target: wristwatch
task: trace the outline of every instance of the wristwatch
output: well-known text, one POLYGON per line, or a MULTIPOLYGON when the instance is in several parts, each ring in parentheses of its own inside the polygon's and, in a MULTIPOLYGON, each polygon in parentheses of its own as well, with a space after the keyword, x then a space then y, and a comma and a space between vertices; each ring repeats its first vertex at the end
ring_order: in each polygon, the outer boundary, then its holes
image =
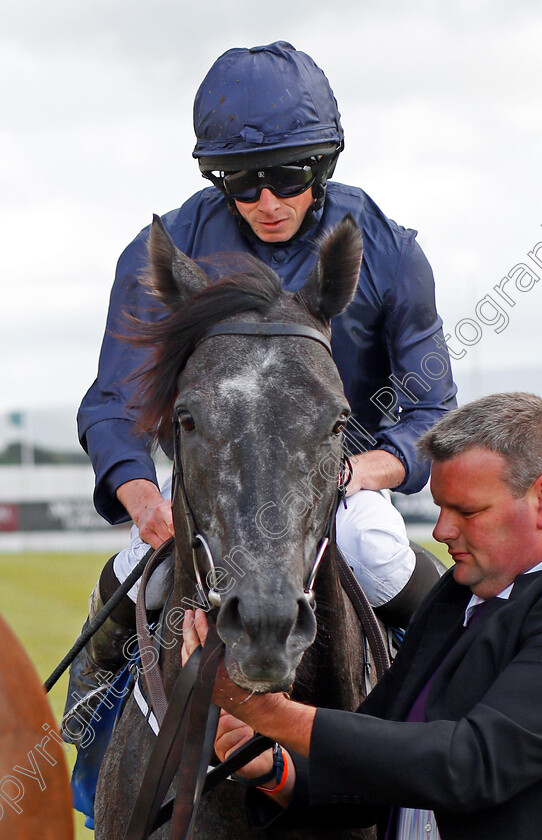
POLYGON ((280 784, 283 775, 285 762, 281 747, 276 741, 273 746, 273 764, 271 769, 266 773, 254 778, 246 778, 237 774, 232 774, 231 778, 243 784, 248 787, 259 787, 275 779, 277 785, 280 784))

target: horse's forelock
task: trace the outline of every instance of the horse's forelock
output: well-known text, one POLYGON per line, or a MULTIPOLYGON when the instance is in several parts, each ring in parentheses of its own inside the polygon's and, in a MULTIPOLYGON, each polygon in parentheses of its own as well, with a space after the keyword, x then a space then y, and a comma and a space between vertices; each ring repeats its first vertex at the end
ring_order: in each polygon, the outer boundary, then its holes
MULTIPOLYGON (((270 268, 258 260, 247 255, 240 255, 240 260, 236 260, 236 271, 213 282, 192 296, 182 307, 170 310, 164 319, 152 322, 130 319, 134 333, 129 340, 135 344, 151 347, 150 364, 136 374, 140 382, 136 401, 141 407, 139 424, 143 432, 151 433, 156 441, 167 446, 171 444, 172 430, 172 419, 177 390, 178 377, 201 336, 213 325, 234 315, 249 311, 265 314, 277 300, 281 290, 280 279, 270 268)), ((220 266, 228 265, 228 261, 220 258, 220 266)), ((217 261, 213 259, 213 265, 217 267, 217 261)))

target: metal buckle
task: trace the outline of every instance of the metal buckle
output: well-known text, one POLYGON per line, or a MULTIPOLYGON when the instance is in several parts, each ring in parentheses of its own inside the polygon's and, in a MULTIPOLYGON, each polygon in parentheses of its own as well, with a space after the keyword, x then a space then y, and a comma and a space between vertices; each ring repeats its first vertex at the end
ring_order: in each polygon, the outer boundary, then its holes
POLYGON ((213 607, 220 607, 221 603, 221 595, 217 588, 217 580, 216 569, 209 545, 201 534, 198 533, 194 535, 192 546, 193 562, 196 579, 196 587, 204 602, 206 598, 213 607), (196 541, 199 541, 203 547, 206 554, 209 566, 209 573, 211 577, 211 584, 207 596, 205 596, 205 592, 202 581, 197 559, 196 541))
POLYGON ((318 570, 320 564, 326 549, 329 543, 329 538, 324 536, 318 550, 304 593, 310 606, 314 611, 316 608, 316 602, 314 594, 314 585, 318 570))

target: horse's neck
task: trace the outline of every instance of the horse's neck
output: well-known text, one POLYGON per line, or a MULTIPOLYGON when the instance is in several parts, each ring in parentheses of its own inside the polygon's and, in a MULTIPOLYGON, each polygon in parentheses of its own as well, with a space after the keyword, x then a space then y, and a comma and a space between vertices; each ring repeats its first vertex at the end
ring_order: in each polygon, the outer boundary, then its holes
POLYGON ((335 561, 332 555, 324 559, 317 581, 316 593, 318 630, 316 640, 306 653, 298 670, 294 691, 294 696, 305 702, 324 707, 355 710, 364 696, 365 638, 354 609, 341 586, 335 561))

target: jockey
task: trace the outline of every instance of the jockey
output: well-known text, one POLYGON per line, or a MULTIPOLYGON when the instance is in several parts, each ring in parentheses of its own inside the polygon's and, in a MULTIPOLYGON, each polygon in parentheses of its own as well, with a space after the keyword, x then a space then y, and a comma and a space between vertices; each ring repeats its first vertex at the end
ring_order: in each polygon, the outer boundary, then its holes
MULTIPOLYGON (((258 257, 277 272, 286 290, 299 290, 316 261, 316 243, 349 212, 363 232, 364 252, 357 293, 348 310, 333 320, 333 354, 353 413, 346 439, 353 466, 347 510, 341 506, 337 516, 337 541, 375 609, 387 623, 404 626, 437 574, 411 551, 402 519, 390 502, 390 488, 406 494, 419 491, 427 482, 429 467, 416 453, 417 438, 457 403, 448 354, 435 304, 434 281, 430 265, 416 241, 416 232, 391 222, 363 190, 329 180, 345 143, 338 108, 327 78, 310 57, 283 41, 264 46, 230 49, 215 62, 197 92, 194 105, 194 125, 197 141, 193 154, 210 186, 191 197, 185 204, 163 216, 163 222, 179 249, 195 260, 219 253, 244 252, 258 257)), ((92 461, 96 476, 94 500, 97 511, 111 523, 133 520, 132 544, 109 561, 91 598, 91 618, 151 546, 156 548, 174 532, 168 490, 160 491, 148 440, 137 430, 136 384, 131 376, 145 361, 144 351, 130 346, 117 337, 126 331, 124 312, 154 318, 147 293, 138 281, 146 265, 146 227, 119 257, 97 378, 83 399, 78 416, 80 440, 92 461)), ((122 660, 122 642, 133 633, 135 586, 72 666, 67 709, 74 696, 91 688, 96 667, 117 668, 122 660)))

